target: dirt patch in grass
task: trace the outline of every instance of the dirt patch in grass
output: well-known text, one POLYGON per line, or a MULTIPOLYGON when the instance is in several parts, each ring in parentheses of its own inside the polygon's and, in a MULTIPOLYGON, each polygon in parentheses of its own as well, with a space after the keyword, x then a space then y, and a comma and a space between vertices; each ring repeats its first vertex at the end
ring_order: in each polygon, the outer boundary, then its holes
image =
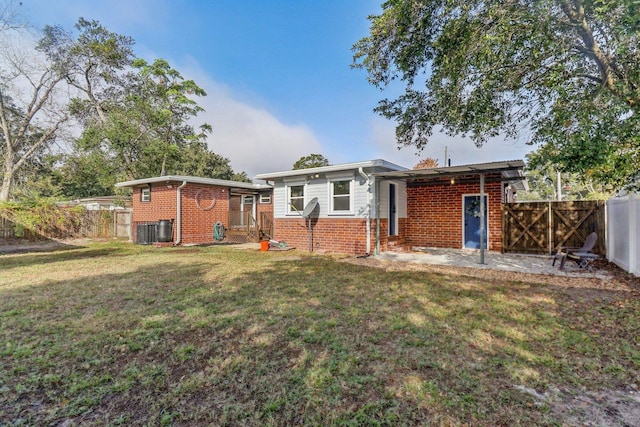
POLYGON ((542 394, 523 386, 516 386, 517 389, 532 396, 538 406, 548 406, 554 414, 564 421, 565 425, 594 427, 601 426, 635 426, 640 425, 640 394, 637 389, 620 391, 613 390, 598 392, 590 392, 566 389, 562 390, 553 388, 542 394))

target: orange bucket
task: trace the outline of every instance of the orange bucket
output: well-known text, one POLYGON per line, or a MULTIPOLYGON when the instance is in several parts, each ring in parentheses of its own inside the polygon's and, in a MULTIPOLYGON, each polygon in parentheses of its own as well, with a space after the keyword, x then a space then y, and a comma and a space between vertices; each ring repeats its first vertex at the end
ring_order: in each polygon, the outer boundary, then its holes
POLYGON ((263 252, 268 251, 269 247, 269 241, 265 240, 261 241, 261 251, 263 252))

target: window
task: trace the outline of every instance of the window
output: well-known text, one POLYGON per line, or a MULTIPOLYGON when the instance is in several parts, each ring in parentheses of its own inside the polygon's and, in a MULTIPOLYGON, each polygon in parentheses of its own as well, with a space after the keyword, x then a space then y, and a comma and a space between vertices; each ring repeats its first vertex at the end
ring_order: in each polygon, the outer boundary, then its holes
POLYGON ((304 199, 305 187, 303 183, 299 185, 292 185, 288 186, 288 199, 289 201, 287 211, 288 213, 303 212, 304 208, 304 199))
POLYGON ((141 188, 140 199, 141 202, 150 202, 151 196, 150 186, 145 188, 141 188))
POLYGON ((271 194, 263 193, 260 195, 259 203, 262 204, 270 204, 271 202, 271 194))
POLYGON ((336 214, 344 214, 353 213, 353 199, 352 195, 353 191, 353 180, 349 179, 344 179, 340 180, 334 180, 330 181, 330 204, 331 202, 330 212, 336 214))

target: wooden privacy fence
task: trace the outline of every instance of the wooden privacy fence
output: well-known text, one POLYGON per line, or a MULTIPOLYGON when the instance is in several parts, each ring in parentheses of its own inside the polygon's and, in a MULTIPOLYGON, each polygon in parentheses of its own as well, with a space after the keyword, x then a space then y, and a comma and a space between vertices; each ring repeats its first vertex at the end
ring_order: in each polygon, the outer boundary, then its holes
POLYGON ((125 209, 121 210, 87 210, 81 218, 81 222, 78 231, 79 235, 85 237, 94 238, 115 237, 120 238, 125 237, 130 238, 131 228, 131 217, 132 213, 131 209, 125 209))
POLYGON ((10 220, 6 218, 0 216, 0 239, 8 239, 21 238, 27 240, 36 240, 44 238, 44 237, 33 231, 17 226, 10 220))
POLYGON ((0 217, 0 239, 21 239, 34 240, 52 238, 62 238, 77 237, 100 238, 114 237, 121 238, 130 238, 132 209, 123 209, 121 210, 87 210, 76 216, 74 221, 65 222, 37 230, 33 230, 23 225, 17 224, 7 218, 0 217))
POLYGON ((605 201, 566 201, 562 202, 552 201, 545 202, 510 203, 502 205, 502 228, 503 252, 553 254, 562 246, 580 247, 590 233, 595 231, 598 235, 598 242, 593 252, 604 255, 606 253, 605 242, 605 201))

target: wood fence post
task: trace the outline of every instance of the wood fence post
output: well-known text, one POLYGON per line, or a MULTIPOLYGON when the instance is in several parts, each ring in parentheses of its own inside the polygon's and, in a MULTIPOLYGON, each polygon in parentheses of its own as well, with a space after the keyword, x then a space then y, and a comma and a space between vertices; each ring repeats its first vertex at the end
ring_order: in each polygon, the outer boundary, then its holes
POLYGON ((606 257, 609 262, 613 262, 614 256, 614 249, 615 247, 614 243, 615 239, 615 233, 612 232, 612 227, 609 220, 609 211, 611 207, 611 200, 613 199, 608 199, 605 203, 605 211, 606 233, 605 237, 606 247, 606 257))
POLYGON ((553 216, 552 205, 551 201, 548 201, 548 222, 547 220, 548 226, 548 241, 549 255, 553 255, 554 242, 553 239, 553 216))
POLYGON ((638 243, 634 236, 637 236, 637 225, 638 219, 637 204, 638 197, 635 193, 628 196, 629 214, 629 234, 628 232, 629 240, 629 271, 635 275, 638 271, 639 266, 638 263, 638 243))

